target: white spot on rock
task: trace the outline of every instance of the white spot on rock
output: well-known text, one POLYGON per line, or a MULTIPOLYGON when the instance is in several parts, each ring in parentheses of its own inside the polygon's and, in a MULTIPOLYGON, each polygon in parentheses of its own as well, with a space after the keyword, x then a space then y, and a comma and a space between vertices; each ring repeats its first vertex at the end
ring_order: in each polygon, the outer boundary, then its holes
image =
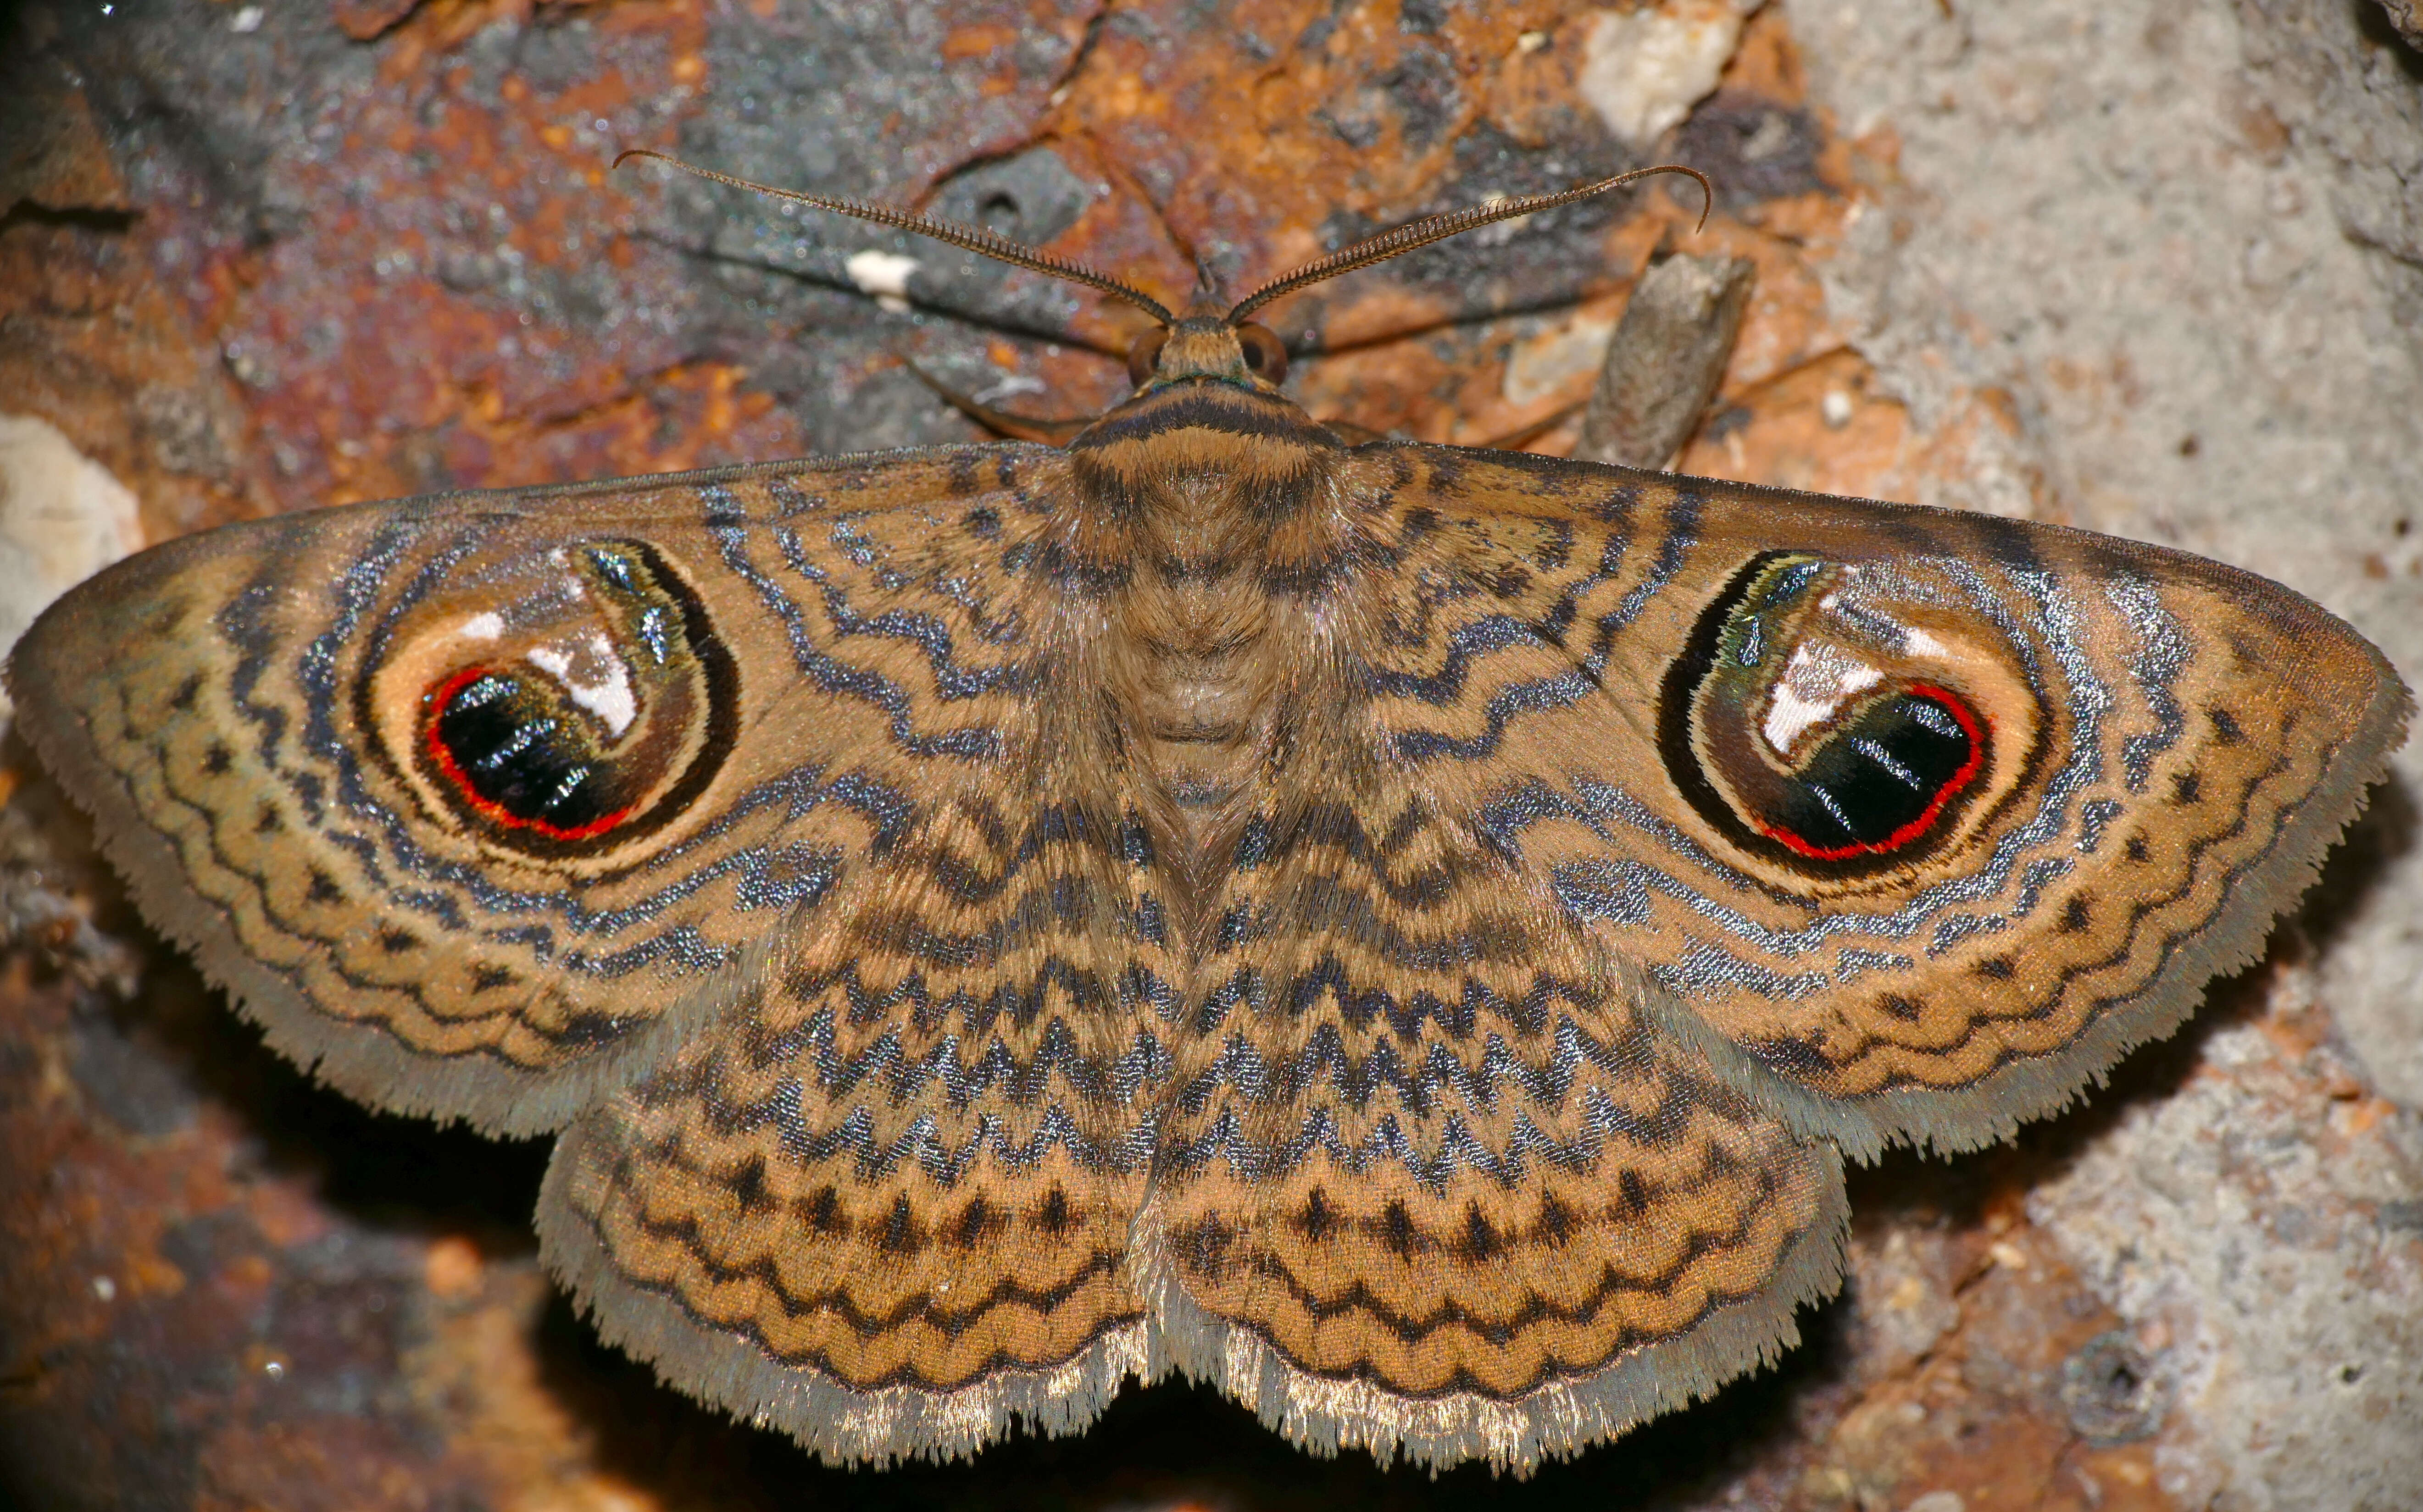
MULTIPOLYGON (((42 609, 69 588, 143 545, 135 496, 101 466, 81 454, 58 429, 39 417, 0 415, 0 655, 10 649, 42 609)), ((0 696, 0 716, 9 712, 4 696, 0 696)))
POLYGON ((257 5, 248 5, 239 8, 230 21, 230 30, 239 34, 250 34, 258 31, 265 19, 264 8, 257 5))
POLYGON ((1761 0, 1665 0, 1662 4, 1630 12, 1602 12, 1588 35, 1577 88, 1615 134, 1631 146, 1644 149, 1687 116, 1693 105, 1713 91, 1738 42, 1744 18, 1756 9, 1761 0))
POLYGON ((904 255, 868 249, 852 254, 845 262, 846 273, 861 291, 873 296, 880 307, 895 313, 908 309, 908 278, 921 267, 919 260, 904 255))

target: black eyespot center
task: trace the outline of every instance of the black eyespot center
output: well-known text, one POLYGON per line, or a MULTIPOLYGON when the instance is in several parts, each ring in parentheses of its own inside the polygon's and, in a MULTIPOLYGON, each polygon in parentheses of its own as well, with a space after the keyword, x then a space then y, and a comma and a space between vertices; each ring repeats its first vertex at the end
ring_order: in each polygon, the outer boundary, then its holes
POLYGON ((1874 638, 1895 623, 1890 613, 1833 607, 1836 594, 1857 581, 1856 567, 1810 553, 1782 551, 1752 560, 1707 608, 1664 684, 1659 744, 1676 789, 1711 825, 1745 852, 1814 876, 1850 879, 1903 864, 1944 843, 1987 784, 1996 735, 1984 708, 1950 670, 1874 638))
POLYGON ((584 746, 562 715, 549 712, 530 679, 513 671, 475 665, 459 670, 429 696, 434 714, 428 728, 428 754, 438 770, 483 816, 510 829, 526 829, 558 842, 585 840, 612 830, 630 813, 629 805, 614 803, 609 787, 583 759, 584 746))
POLYGON ((696 593, 652 547, 634 542, 606 540, 549 553, 575 576, 568 591, 500 604, 481 618, 524 629, 482 635, 481 661, 451 665, 420 691, 409 758, 447 805, 491 840, 543 858, 590 854, 656 828, 684 811, 713 778, 730 746, 737 699, 736 672, 696 593), (574 616, 546 606, 565 602, 581 606, 574 616))
POLYGON ((1983 722, 1959 696, 1940 687, 1914 685, 1877 703, 1843 735, 1827 742, 1803 769, 1800 787, 1763 827, 1766 834, 1797 855, 1824 862, 1901 851, 1931 831, 1947 807, 1969 788, 1983 770, 1986 752, 1983 722))

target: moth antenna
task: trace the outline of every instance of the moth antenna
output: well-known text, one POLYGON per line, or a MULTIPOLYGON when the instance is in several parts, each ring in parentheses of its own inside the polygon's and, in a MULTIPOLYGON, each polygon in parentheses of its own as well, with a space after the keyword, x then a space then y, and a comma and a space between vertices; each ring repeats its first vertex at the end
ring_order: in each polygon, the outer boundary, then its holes
POLYGON ((703 167, 648 149, 629 149, 619 153, 611 165, 617 167, 632 158, 650 159, 696 177, 926 236, 1030 271, 1090 287, 1137 306, 1164 327, 1174 324, 1174 317, 1165 307, 1143 292, 1105 274, 1012 241, 985 228, 948 222, 881 205, 774 187, 703 167))
POLYGON ((1694 231, 1703 228, 1713 205, 1713 184, 1701 171, 1678 165, 1661 165, 1631 170, 1596 182, 1556 193, 1510 197, 1422 219, 1351 245, 1262 286, 1235 306, 1227 317, 1233 325, 1274 299, 1304 287, 1353 271, 1483 226, 1588 198, 1645 177, 1671 173, 1687 175, 1698 181, 1703 192, 1702 212, 1694 231))

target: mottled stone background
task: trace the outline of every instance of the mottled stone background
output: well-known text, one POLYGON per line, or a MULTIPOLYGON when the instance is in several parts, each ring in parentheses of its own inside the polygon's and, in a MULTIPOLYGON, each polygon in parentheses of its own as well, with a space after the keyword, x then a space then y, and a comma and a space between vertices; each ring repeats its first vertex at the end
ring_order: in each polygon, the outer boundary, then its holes
MULTIPOLYGON (((1696 200, 1663 187, 1464 239, 1279 307, 1310 409, 1426 439, 1563 449, 1628 284, 1661 241, 1754 259, 1760 287, 1719 400, 1680 463, 1688 471, 2059 519, 2192 548, 2274 575, 2350 617, 2423 683, 2423 67, 2405 1, 1677 0, 1607 8, 1455 0, 901 0, 897 3, 457 0, 40 0, 0 23, 0 636, 21 627, 40 593, 134 545, 236 517, 440 487, 539 482, 966 436, 905 359, 1013 410, 1079 414, 1116 396, 1128 316, 1073 290, 609 159, 642 144, 777 182, 930 206, 1183 293, 1197 260, 1235 287, 1409 215, 1659 159, 1703 166, 1722 190, 1707 233, 1683 242, 1696 200), (918 258, 903 311, 869 298, 847 260, 869 249, 918 258)), ((1898 1156, 1856 1175, 1853 1279, 1782 1367, 1522 1485, 1305 1458, 1217 1398, 1176 1384, 1129 1394, 1082 1439, 1013 1441, 969 1464, 849 1475, 697 1409, 594 1340, 538 1272, 526 1222, 546 1150, 365 1113, 288 1069, 133 918, 56 791, 9 739, 0 768, 0 1506, 625 1509, 821 1505, 1313 1508, 1558 1504, 1903 1509, 2423 1508, 2423 760, 2410 752, 2304 911, 2178 1039, 2131 1057, 2107 1092, 2006 1149, 1946 1163, 1898 1156)))

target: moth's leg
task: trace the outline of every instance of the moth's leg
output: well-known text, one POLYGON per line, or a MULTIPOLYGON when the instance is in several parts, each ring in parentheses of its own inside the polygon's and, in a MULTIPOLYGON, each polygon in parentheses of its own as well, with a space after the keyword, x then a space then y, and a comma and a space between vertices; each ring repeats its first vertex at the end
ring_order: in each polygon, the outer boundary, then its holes
POLYGON ((995 434, 1008 439, 1032 441, 1062 447, 1096 421, 1094 417, 1050 418, 1019 416, 992 407, 952 388, 912 361, 907 363, 909 370, 948 404, 995 434))
POLYGON ((1635 285, 1586 411, 1576 458, 1651 469, 1663 468, 1688 440, 1714 396, 1738 336, 1754 281, 1754 266, 1747 259, 1674 255, 1653 262, 1635 285))

